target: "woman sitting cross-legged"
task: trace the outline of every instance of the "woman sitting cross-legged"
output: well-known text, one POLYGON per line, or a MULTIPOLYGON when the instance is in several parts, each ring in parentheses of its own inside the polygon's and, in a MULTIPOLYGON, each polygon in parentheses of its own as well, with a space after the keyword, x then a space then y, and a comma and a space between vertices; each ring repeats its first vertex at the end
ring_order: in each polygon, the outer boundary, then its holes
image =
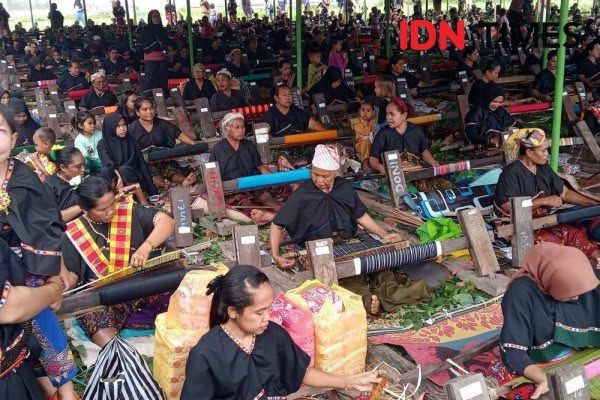
POLYGON ((152 178, 150 171, 144 160, 142 154, 136 141, 128 134, 127 129, 128 129, 125 118, 119 113, 114 113, 109 115, 104 119, 103 126, 103 137, 98 144, 98 152, 104 168, 101 175, 109 182, 117 181, 116 188, 120 190, 127 186, 139 183, 134 189, 134 193, 140 204, 144 205, 148 204, 145 193, 149 195, 151 200, 155 202, 159 200, 158 190, 154 184, 152 178))
MULTIPOLYGON (((507 153, 517 159, 504 168, 498 180, 496 187, 494 202, 495 211, 498 216, 509 216, 511 211, 510 197, 528 196, 532 198, 532 208, 534 216, 545 216, 553 209, 559 208, 563 203, 586 206, 598 204, 597 200, 583 195, 567 187, 556 173, 548 165, 548 152, 549 142, 541 129, 521 129, 508 137, 505 143, 507 153)), ((560 224, 553 226, 536 230, 534 234, 536 242, 552 242, 577 248, 584 252, 596 264, 600 262, 600 250, 597 242, 589 239, 585 228, 568 224, 560 224)))
POLYGON ((293 342, 290 336, 281 326, 269 321, 269 310, 274 296, 273 289, 266 275, 254 266, 241 265, 209 282, 207 294, 214 293, 210 313, 210 329, 190 352, 186 368, 186 376, 180 400, 202 400, 280 399, 297 391, 302 384, 315 387, 357 390, 361 392, 370 392, 375 384, 381 381, 379 370, 347 377, 343 377, 324 372, 309 366, 310 357, 293 342))
MULTIPOLYGON (((137 143, 142 152, 153 147, 158 147, 175 148, 177 139, 184 144, 195 144, 196 142, 181 131, 178 127, 167 121, 157 116, 154 104, 150 99, 143 97, 138 97, 135 102, 134 108, 139 118, 133 122, 128 126, 128 133, 137 143)), ((155 185, 159 187, 168 188, 173 184, 177 185, 190 186, 196 181, 196 177, 193 172, 180 166, 176 161, 166 161, 158 163, 149 164, 150 171, 155 185)))
MULTIPOLYGON (((223 118, 220 125, 222 138, 213 148, 210 155, 210 161, 218 161, 222 180, 226 181, 249 176, 272 173, 270 169, 262 163, 256 144, 245 138, 244 116, 239 113, 228 113, 223 118)), ((274 216, 274 212, 280 209, 281 205, 275 198, 280 197, 287 197, 291 192, 290 186, 277 187, 244 192, 233 195, 227 197, 226 202, 233 207, 241 207, 243 211, 249 211, 249 217, 260 225, 270 222, 274 216), (270 211, 260 210, 268 207, 270 211), (252 209, 251 206, 258 206, 252 209)), ((282 156, 282 163, 290 164, 282 156)))
MULTIPOLYGON (((145 266, 151 253, 164 243, 174 230, 174 220, 165 213, 127 201, 117 201, 116 197, 107 181, 100 177, 88 177, 76 189, 79 200, 79 205, 84 211, 84 215, 68 223, 66 232, 62 239, 62 250, 65 264, 70 271, 77 275, 78 286, 109 275, 109 271, 121 271, 129 267, 140 268, 145 266), (117 240, 117 236, 122 234, 122 230, 126 231, 125 240, 117 240)), ((136 301, 109 307, 102 311, 89 313, 78 318, 79 323, 89 338, 100 347, 105 346, 123 327, 146 329, 153 326, 154 318, 149 319, 148 315, 155 317, 158 313, 166 311, 169 294, 160 294, 136 301)))
POLYGON ((563 358, 575 349, 597 347, 600 342, 600 314, 597 309, 600 302, 599 276, 600 271, 593 269, 585 254, 576 248, 552 243, 541 243, 535 245, 525 256, 523 267, 513 276, 502 301, 502 310, 504 317, 504 323, 500 336, 500 345, 502 361, 510 372, 522 375, 535 383, 537 387, 531 398, 538 399, 543 394, 548 392, 548 384, 546 374, 536 363, 545 363, 559 358, 563 358))

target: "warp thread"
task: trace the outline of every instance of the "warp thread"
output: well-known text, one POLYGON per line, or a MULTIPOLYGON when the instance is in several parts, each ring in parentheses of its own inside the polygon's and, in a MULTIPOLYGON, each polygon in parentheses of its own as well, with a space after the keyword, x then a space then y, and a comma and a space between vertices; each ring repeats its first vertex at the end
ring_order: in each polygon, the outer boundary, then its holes
POLYGON ((366 274, 389 269, 395 268, 415 262, 432 259, 438 256, 437 247, 436 242, 429 243, 381 253, 366 256, 360 258, 360 274, 366 274))
POLYGON ((232 109, 231 112, 236 113, 240 113, 244 115, 245 116, 251 116, 263 114, 267 112, 270 108, 270 104, 259 104, 261 105, 256 105, 237 108, 232 109))
POLYGON ((470 163, 469 159, 464 161, 460 161, 458 162, 434 166, 434 176, 446 175, 451 173, 465 171, 470 169, 470 163))

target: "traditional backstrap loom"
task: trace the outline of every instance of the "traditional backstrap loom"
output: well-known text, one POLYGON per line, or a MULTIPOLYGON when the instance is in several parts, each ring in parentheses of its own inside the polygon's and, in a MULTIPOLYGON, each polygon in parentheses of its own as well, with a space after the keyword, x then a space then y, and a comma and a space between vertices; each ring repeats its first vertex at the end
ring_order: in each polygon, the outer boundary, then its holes
POLYGON ((434 258, 442 254, 442 249, 440 243, 436 241, 431 243, 424 244, 391 251, 382 252, 367 256, 354 258, 352 261, 354 263, 356 275, 361 274, 367 274, 403 266, 415 262, 428 260, 434 258))
POLYGON ((265 113, 270 109, 271 105, 269 104, 262 104, 258 105, 247 106, 233 109, 232 108, 231 112, 236 113, 240 113, 246 117, 255 117, 261 115, 265 113))
POLYGON ((146 162, 152 163, 195 155, 209 152, 216 142, 202 142, 191 145, 178 146, 173 148, 153 148, 149 151, 144 153, 143 155, 146 162))

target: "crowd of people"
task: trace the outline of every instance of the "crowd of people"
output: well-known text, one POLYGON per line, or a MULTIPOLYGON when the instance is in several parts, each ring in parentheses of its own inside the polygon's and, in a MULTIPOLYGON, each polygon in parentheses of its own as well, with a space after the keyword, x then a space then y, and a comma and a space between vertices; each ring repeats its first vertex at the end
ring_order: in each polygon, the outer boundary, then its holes
MULTIPOLYGON (((169 97, 169 79, 188 78, 177 87, 185 101, 208 98, 211 112, 227 111, 219 123, 220 139, 210 152, 209 161, 217 161, 223 181, 298 168, 295 163, 280 155, 272 166, 264 164, 255 142, 247 139, 247 121, 243 114, 229 111, 249 104, 241 83, 256 65, 271 64, 274 78, 268 85, 272 107, 261 117, 274 137, 328 129, 327 123, 293 101, 293 90, 301 80, 306 101, 321 93, 327 104, 347 103, 356 159, 364 172, 386 173, 383 154, 394 149, 425 166, 439 166, 423 128, 409 121, 413 105, 397 96, 396 81, 402 77, 410 90, 430 86, 399 51, 383 49, 383 34, 389 27, 393 43, 397 40, 396 21, 406 16, 402 2, 394 3, 388 27, 381 10, 374 7, 367 16, 356 13, 350 0, 336 16, 323 1, 314 12, 307 1, 302 15, 303 77, 297 77, 291 55, 292 22, 285 12, 261 18, 245 2, 241 19, 232 3, 226 19, 205 1, 206 15, 192 25, 189 39, 186 23, 169 2, 166 7, 166 26, 159 10, 152 10, 138 25, 126 20, 124 7, 116 0, 113 23, 97 25, 90 19, 65 27, 64 16, 53 3, 49 12, 50 29, 26 31, 20 23, 11 29, 8 12, 0 3, 0 43, 2 54, 28 65, 27 82, 54 81, 61 94, 84 90, 71 123, 74 135, 59 145, 65 134, 44 126, 18 90, 0 89, 0 220, 3 224, 0 246, 0 399, 77 399, 72 381, 78 372, 68 342, 54 311, 59 310, 63 293, 130 266, 142 269, 174 232, 174 218, 159 209, 164 191, 175 186, 192 187, 198 180, 197 171, 172 160, 149 164, 143 156, 148 150, 198 143, 177 125, 158 116, 151 90, 160 89, 169 97), (349 52, 361 50, 381 68, 373 85, 356 88, 345 79, 346 69, 362 75, 365 68, 351 61, 349 52), (109 85, 133 74, 140 80, 138 89, 115 93, 109 85), (11 156, 15 147, 33 146, 34 151, 11 156)), ((309 367, 309 358, 280 326, 268 320, 274 293, 267 277, 255 266, 239 266, 209 284, 213 297, 209 331, 190 353, 182 399, 244 399, 284 397, 304 385, 368 392, 382 379, 378 370, 344 378, 309 367)), ((500 342, 505 367, 536 382, 533 400, 549 390, 545 374, 534 362, 547 361, 568 349, 598 345, 597 319, 600 249, 591 229, 564 224, 535 231, 537 246, 527 255, 523 269, 513 277, 502 304, 505 320, 500 342)), ((446 55, 472 80, 463 130, 458 138, 478 147, 499 147, 500 133, 519 125, 507 106, 553 100, 558 62, 556 51, 543 52, 533 41, 531 26, 537 22, 532 0, 512 0, 509 8, 467 9, 464 3, 444 14, 438 1, 424 15, 436 21, 466 19, 469 37, 484 38, 483 20, 495 13, 494 40, 504 46, 492 47, 483 62, 478 45, 450 49, 446 55), (526 73, 547 58, 530 89, 510 94, 496 80, 512 68, 510 58, 520 47, 527 52, 526 73)), ((297 261, 280 252, 285 236, 299 247, 314 239, 356 237, 359 227, 388 244, 401 238, 375 223, 350 182, 338 175, 344 159, 337 147, 320 144, 311 153, 311 179, 299 185, 269 188, 226 196, 227 205, 239 208, 259 225, 270 224, 270 250, 275 265, 289 270, 297 261)), ((532 196, 534 215, 544 215, 565 203, 586 206, 598 202, 566 186, 548 164, 548 141, 543 129, 519 129, 508 137, 504 146, 515 160, 503 169, 495 189, 494 210, 499 218, 510 216, 511 197, 532 196)), ((77 321, 91 341, 104 348, 122 328, 152 328, 155 316, 167 309, 169 292, 79 316, 77 321)), ((393 313, 402 305, 427 298, 432 288, 420 280, 407 286, 391 270, 344 280, 340 284, 361 296, 368 314, 393 313)), ((600 72, 600 43, 595 15, 584 21, 576 3, 568 10, 550 9, 550 20, 565 11, 581 28, 567 60, 573 75, 596 99, 600 72)), ((600 103, 594 102, 580 113, 594 134, 600 132, 600 103)), ((415 2, 412 18, 423 18, 422 2, 415 2)))

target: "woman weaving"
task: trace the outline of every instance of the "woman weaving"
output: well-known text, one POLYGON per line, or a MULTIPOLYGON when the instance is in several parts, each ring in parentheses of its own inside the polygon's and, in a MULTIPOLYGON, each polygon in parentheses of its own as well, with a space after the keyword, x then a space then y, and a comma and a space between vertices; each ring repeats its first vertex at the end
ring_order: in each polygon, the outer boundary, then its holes
MULTIPOLYGON (((286 231, 292 241, 299 246, 304 246, 306 241, 328 238, 336 235, 345 240, 355 237, 359 224, 366 230, 376 235, 384 242, 392 242, 400 238, 397 233, 389 233, 372 219, 349 181, 339 177, 340 159, 337 149, 322 145, 317 145, 312 163, 311 180, 301 184, 284 204, 273 220, 270 233, 270 241, 273 260, 281 269, 289 269, 295 264, 295 260, 281 255, 279 248, 286 231)), ((382 311, 391 312, 395 311, 398 305, 416 301, 428 296, 424 282, 417 282, 409 288, 399 284, 392 271, 384 271, 375 274, 359 276, 342 280, 341 284, 348 289, 361 295, 365 308, 375 315, 382 311)))
POLYGON ((474 106, 465 116, 465 134, 466 138, 470 143, 478 145, 498 145, 500 142, 500 133, 515 125, 516 120, 502 105, 506 96, 502 87, 491 82, 482 89, 482 97, 478 105, 474 106))
POLYGON ((537 387, 531 398, 538 399, 543 394, 548 392, 548 384, 545 372, 535 363, 543 363, 558 359, 563 359, 576 349, 598 347, 600 341, 598 305, 600 301, 599 279, 600 271, 593 269, 585 254, 576 248, 550 243, 541 243, 535 245, 526 255, 521 269, 513 276, 502 301, 504 323, 500 336, 500 345, 502 361, 511 373, 522 375, 535 383, 537 387))
POLYGON ((279 137, 289 134, 300 133, 310 131, 322 131, 327 129, 326 127, 303 110, 292 103, 292 95, 291 88, 286 85, 281 85, 274 88, 275 94, 274 93, 275 105, 266 112, 263 117, 263 121, 269 124, 272 136, 279 137))
MULTIPOLYGON (((174 220, 165 213, 127 201, 117 202, 114 194, 108 183, 101 177, 89 177, 82 182, 76 190, 79 200, 79 205, 84 211, 84 215, 68 223, 66 232, 62 239, 63 256, 68 269, 77 275, 77 280, 80 285, 102 278, 112 273, 124 270, 130 266, 136 268, 144 267, 151 253, 164 243, 174 230, 174 220)), ((78 322, 91 340, 101 347, 107 344, 119 330, 126 326, 132 328, 144 329, 152 326, 155 316, 159 313, 165 311, 168 299, 168 295, 156 295, 137 302, 112 306, 103 311, 90 313, 78 318, 78 322)))
MULTIPOLYGON (((496 186, 494 205, 497 216, 506 216, 510 214, 510 197, 528 196, 532 198, 533 204, 533 213, 538 216, 545 215, 551 210, 559 207, 564 203, 579 205, 593 205, 599 203, 595 200, 584 196, 564 185, 561 179, 548 165, 548 150, 549 144, 544 132, 539 129, 521 129, 508 137, 505 144, 508 154, 514 155, 515 160, 504 168, 496 186)), ((565 224, 561 224, 534 231, 536 242, 551 242, 578 248, 597 263, 600 258, 600 251, 597 243, 589 239, 584 228, 565 224)))
MULTIPOLYGON (((2 183, 0 191, 0 223, 2 227, 0 239, 20 253, 21 274, 25 275, 25 285, 30 288, 37 288, 45 285, 52 277, 59 276, 64 290, 72 284, 70 274, 62 263, 60 242, 63 224, 57 209, 47 189, 31 169, 19 161, 9 157, 18 136, 10 114, 4 106, 0 105, 0 179, 2 183)), ((72 380, 77 373, 77 368, 69 349, 67 340, 55 315, 48 307, 36 314, 31 322, 31 331, 42 348, 39 361, 35 366, 35 373, 46 397, 50 397, 58 392, 63 399, 76 399, 72 380)))
MULTIPOLYGON (((222 139, 215 145, 210 154, 210 161, 218 161, 222 180, 226 181, 244 177, 270 173, 271 171, 262 161, 256 145, 245 137, 245 128, 243 115, 239 113, 227 113, 220 122, 222 139)), ((260 225, 264 225, 272 220, 274 213, 262 210, 259 208, 268 208, 274 211, 279 210, 281 206, 275 197, 286 196, 291 192, 286 186, 235 194, 227 197, 226 202, 233 207, 239 206, 249 211, 249 216, 260 225), (256 209, 251 207, 258 204, 256 209)), ((283 156, 279 162, 289 166, 289 162, 283 156)))
POLYGON ((269 321, 269 309, 273 301, 273 289, 266 275, 255 267, 247 265, 241 265, 209 282, 207 295, 214 293, 210 314, 210 329, 190 352, 186 369, 186 376, 180 400, 253 400, 283 399, 298 390, 301 384, 316 387, 322 387, 369 392, 381 379, 379 370, 346 377, 330 374, 309 366, 310 357, 294 343, 289 335, 281 326, 269 321))
MULTIPOLYGON (((155 112, 155 107, 153 103, 150 99, 143 97, 138 97, 135 102, 134 107, 139 118, 133 122, 128 126, 128 133, 137 143, 141 151, 145 151, 153 147, 158 147, 175 148, 177 139, 182 143, 191 145, 197 143, 186 135, 177 127, 171 123, 158 117, 155 112)), ((179 166, 176 161, 166 161, 156 164, 150 164, 149 168, 152 175, 153 182, 157 187, 168 188, 173 184, 186 186, 190 186, 196 181, 196 177, 191 171, 179 166)))

